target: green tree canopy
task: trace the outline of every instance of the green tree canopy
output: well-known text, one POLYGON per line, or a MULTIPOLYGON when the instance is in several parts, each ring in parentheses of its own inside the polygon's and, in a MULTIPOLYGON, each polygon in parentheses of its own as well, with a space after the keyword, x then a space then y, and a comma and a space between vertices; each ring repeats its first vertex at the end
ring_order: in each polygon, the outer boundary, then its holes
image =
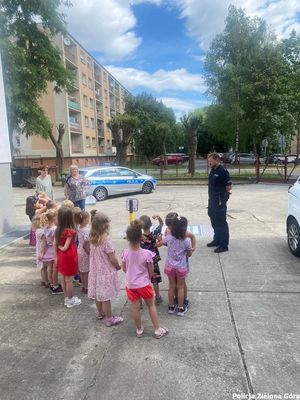
POLYGON ((166 151, 168 152, 176 150, 181 143, 182 137, 180 131, 176 125, 176 119, 173 110, 165 106, 161 101, 157 101, 151 94, 143 93, 136 96, 128 96, 126 100, 125 111, 128 115, 132 115, 138 118, 138 128, 134 137, 135 150, 137 155, 150 159, 166 151))
POLYGON ((57 92, 68 88, 72 78, 63 64, 60 51, 53 44, 51 40, 54 35, 65 31, 63 17, 58 10, 62 4, 70 4, 66 1, 60 0, 45 0, 41 1, 31 0, 2 0, 0 7, 0 47, 3 64, 9 130, 11 139, 14 130, 18 129, 27 135, 37 134, 45 138, 49 138, 49 132, 52 128, 51 123, 39 104, 40 97, 47 91, 48 82, 53 82, 53 89, 57 92))

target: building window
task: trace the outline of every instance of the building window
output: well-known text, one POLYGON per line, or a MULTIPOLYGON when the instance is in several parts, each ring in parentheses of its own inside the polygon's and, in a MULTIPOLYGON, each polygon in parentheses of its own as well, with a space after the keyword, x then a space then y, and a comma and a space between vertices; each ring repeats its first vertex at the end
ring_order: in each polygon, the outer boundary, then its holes
POLYGON ((80 59, 83 64, 85 64, 86 60, 85 62, 85 54, 81 52, 80 53, 80 59))
POLYGON ((93 89, 92 83, 92 79, 88 78, 88 87, 91 89, 93 89))
POLYGON ((89 119, 86 115, 85 118, 85 127, 89 127, 89 119))
POLYGON ((83 103, 85 107, 88 107, 88 99, 86 95, 83 95, 83 103))
POLYGON ((82 75, 82 83, 83 85, 87 85, 87 78, 85 74, 83 72, 82 75))
POLYGON ((93 118, 91 118, 91 128, 95 129, 95 119, 93 118))
POLYGON ((87 58, 87 65, 88 69, 91 69, 91 60, 88 56, 87 58))
POLYGON ((96 138, 92 138, 92 147, 95 148, 96 148, 96 138))
POLYGON ((94 109, 94 101, 91 97, 90 99, 90 108, 93 109, 94 109))
POLYGON ((86 147, 90 147, 90 137, 88 136, 86 136, 86 147))

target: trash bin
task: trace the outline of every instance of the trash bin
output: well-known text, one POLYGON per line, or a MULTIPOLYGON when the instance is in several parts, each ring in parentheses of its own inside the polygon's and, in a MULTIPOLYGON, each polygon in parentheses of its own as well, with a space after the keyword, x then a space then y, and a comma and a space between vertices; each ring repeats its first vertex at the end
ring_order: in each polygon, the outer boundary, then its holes
POLYGON ((24 180, 25 177, 29 177, 32 176, 32 171, 30 167, 26 167, 22 168, 21 167, 19 168, 11 168, 11 172, 12 184, 13 187, 18 187, 26 185, 26 183, 24 180))
POLYGON ((69 175, 69 174, 68 172, 64 172, 62 173, 61 174, 61 180, 62 186, 63 188, 66 182, 66 180, 69 175))

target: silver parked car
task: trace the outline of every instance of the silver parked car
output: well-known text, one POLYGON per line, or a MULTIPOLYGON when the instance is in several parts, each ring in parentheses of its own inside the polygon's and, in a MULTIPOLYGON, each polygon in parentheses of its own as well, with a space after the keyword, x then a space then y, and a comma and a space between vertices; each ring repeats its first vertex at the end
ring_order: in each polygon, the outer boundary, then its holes
POLYGON ((86 195, 92 195, 99 201, 105 200, 108 196, 113 195, 135 192, 150 193, 156 188, 157 181, 152 177, 124 167, 107 166, 103 167, 93 167, 81 168, 79 171, 80 175, 88 180, 88 186, 86 190, 86 195))

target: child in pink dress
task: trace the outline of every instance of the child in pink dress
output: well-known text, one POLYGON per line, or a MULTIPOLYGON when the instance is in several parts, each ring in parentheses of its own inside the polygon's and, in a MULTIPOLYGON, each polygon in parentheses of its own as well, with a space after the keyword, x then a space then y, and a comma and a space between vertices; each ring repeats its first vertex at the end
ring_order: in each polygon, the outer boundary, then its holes
POLYGON ((97 213, 92 220, 90 235, 90 261, 88 283, 88 297, 95 300, 97 309, 97 318, 101 319, 105 317, 105 322, 108 327, 116 325, 123 322, 123 317, 112 315, 111 306, 111 299, 118 295, 120 288, 117 270, 120 270, 120 266, 111 243, 108 239, 109 231, 109 218, 105 215, 101 213, 97 213))
POLYGON ((90 217, 88 212, 84 211, 80 211, 78 218, 79 225, 78 232, 78 266, 79 268, 82 287, 82 293, 88 293, 88 285, 89 263, 89 234, 90 230, 88 226, 90 217))
POLYGON ((41 247, 40 255, 39 259, 47 266, 48 270, 48 276, 50 280, 50 291, 52 295, 60 294, 64 294, 61 286, 58 282, 58 274, 56 262, 56 255, 54 245, 54 240, 56 228, 57 211, 54 209, 49 209, 45 214, 47 221, 47 225, 44 230, 43 243, 41 247))
POLYGON ((140 299, 144 299, 147 306, 154 330, 155 337, 159 339, 168 333, 168 329, 160 326, 154 299, 154 295, 151 283, 151 278, 153 274, 153 256, 156 254, 149 250, 140 248, 140 245, 142 237, 142 229, 143 223, 139 220, 133 220, 127 229, 126 233, 129 244, 129 249, 123 251, 121 256, 122 262, 122 268, 126 275, 126 290, 128 299, 132 304, 132 314, 136 327, 136 337, 143 337, 144 329, 141 320, 140 299))

